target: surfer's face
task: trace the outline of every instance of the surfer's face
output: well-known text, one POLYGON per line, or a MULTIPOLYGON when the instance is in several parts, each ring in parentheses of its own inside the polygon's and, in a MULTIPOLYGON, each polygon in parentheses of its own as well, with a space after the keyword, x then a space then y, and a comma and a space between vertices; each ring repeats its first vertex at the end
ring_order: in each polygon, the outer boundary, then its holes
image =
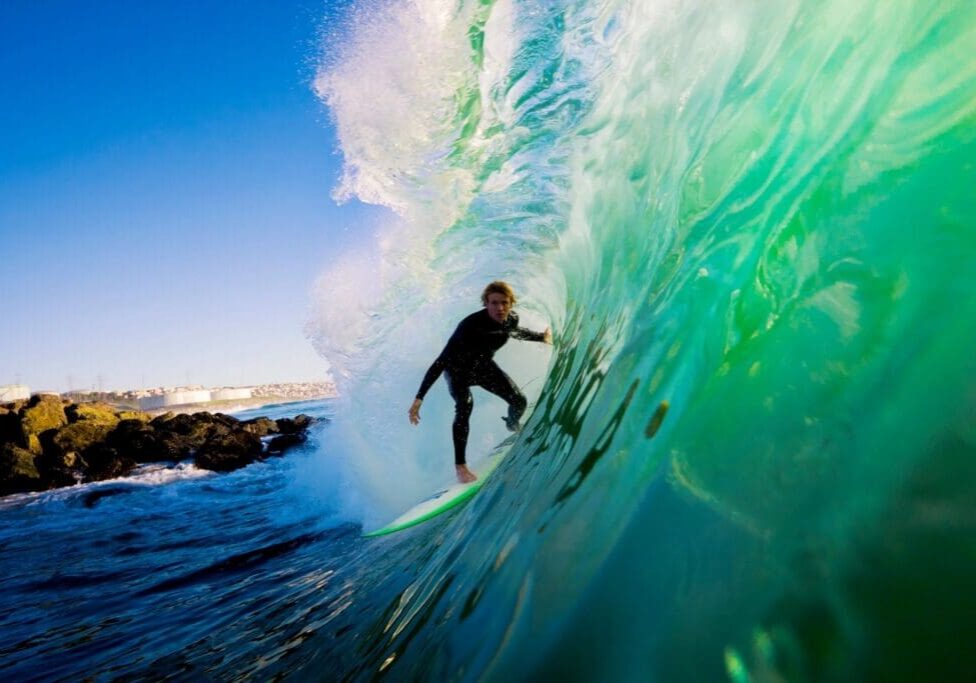
POLYGON ((497 322, 504 323, 508 317, 512 307, 511 299, 506 295, 498 293, 492 293, 488 295, 486 306, 489 316, 497 322))

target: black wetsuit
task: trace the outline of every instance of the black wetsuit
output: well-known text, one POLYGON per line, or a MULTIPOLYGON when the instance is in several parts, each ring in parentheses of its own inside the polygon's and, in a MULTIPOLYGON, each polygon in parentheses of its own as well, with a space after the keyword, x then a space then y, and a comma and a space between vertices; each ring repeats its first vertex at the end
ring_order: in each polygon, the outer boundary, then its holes
POLYGON ((427 371, 415 398, 422 400, 439 376, 444 372, 450 394, 455 402, 455 418, 452 426, 456 465, 465 464, 465 453, 469 430, 469 420, 473 407, 470 386, 480 386, 509 403, 507 423, 511 426, 517 424, 526 407, 525 397, 507 374, 503 372, 493 360, 494 353, 506 343, 509 337, 540 342, 544 340, 544 334, 518 327, 519 316, 512 311, 504 323, 499 323, 490 317, 486 308, 466 317, 460 322, 441 353, 427 371))

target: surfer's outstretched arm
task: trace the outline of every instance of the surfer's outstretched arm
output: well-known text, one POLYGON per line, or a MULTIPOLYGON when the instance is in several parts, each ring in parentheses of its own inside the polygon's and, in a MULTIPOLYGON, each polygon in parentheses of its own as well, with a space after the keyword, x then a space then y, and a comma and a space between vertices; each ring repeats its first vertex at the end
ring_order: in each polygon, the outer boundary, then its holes
POLYGON ((408 412, 410 423, 415 425, 419 423, 420 419, 419 411, 425 395, 443 372, 446 366, 444 358, 444 353, 442 352, 429 368, 425 374, 414 400, 408 412))
POLYGON ((542 342, 551 345, 553 342, 551 329, 547 327, 544 332, 537 332, 521 327, 517 327, 511 332, 511 336, 517 339, 528 341, 542 342))

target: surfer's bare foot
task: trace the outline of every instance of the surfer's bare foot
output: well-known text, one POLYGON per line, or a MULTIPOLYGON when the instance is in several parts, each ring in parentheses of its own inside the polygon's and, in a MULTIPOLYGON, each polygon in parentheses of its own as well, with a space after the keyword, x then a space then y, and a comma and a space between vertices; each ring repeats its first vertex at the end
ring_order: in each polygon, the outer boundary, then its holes
POLYGON ((469 483, 475 481, 478 477, 465 465, 456 465, 456 470, 458 481, 461 483, 469 483))

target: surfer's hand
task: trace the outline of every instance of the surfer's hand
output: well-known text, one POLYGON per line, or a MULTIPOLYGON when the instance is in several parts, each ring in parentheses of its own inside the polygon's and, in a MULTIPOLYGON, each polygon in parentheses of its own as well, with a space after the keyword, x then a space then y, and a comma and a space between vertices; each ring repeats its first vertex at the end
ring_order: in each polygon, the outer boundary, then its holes
POLYGON ((553 344, 553 339, 551 330, 548 326, 543 333, 543 343, 551 345, 553 344))
POLYGON ((415 399, 412 404, 408 411, 409 419, 411 424, 415 425, 419 424, 420 420, 420 415, 419 413, 422 402, 421 399, 415 399))

